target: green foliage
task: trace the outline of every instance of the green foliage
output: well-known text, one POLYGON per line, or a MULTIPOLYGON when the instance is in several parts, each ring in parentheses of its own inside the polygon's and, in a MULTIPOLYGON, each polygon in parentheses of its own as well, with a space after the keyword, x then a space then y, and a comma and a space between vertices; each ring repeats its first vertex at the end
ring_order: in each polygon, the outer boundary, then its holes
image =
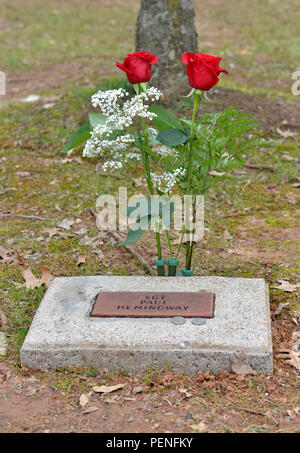
POLYGON ((107 116, 101 113, 92 113, 90 112, 88 116, 89 116, 89 120, 90 124, 93 128, 99 125, 105 125, 108 118, 107 116))
MULTIPOLYGON (((234 108, 229 108, 221 112, 203 115, 195 124, 195 130, 193 148, 192 187, 194 193, 204 193, 215 181, 217 176, 223 176, 225 172, 242 164, 243 160, 242 156, 251 148, 267 144, 267 142, 254 135, 257 125, 255 121, 244 113, 234 108)), ((166 171, 173 171, 181 166, 187 168, 189 152, 190 140, 189 133, 192 121, 182 120, 186 127, 185 132, 180 131, 176 129, 166 130, 159 133, 158 140, 165 145, 169 146, 176 147, 179 152, 179 156, 165 156, 153 159, 166 171), (183 140, 183 135, 185 135, 186 140, 183 140), (182 135, 182 142, 179 142, 182 135)), ((182 190, 186 190, 186 181, 182 180, 179 184, 182 190)))
POLYGON ((189 140, 189 136, 183 131, 179 129, 169 129, 161 131, 158 135, 157 138, 158 141, 165 146, 174 147, 181 145, 185 143, 189 140))
POLYGON ((181 122, 172 111, 166 109, 160 106, 151 106, 149 109, 150 112, 154 113, 158 116, 152 120, 153 124, 161 130, 166 130, 172 128, 178 129, 182 129, 182 125, 181 122))
POLYGON ((61 152, 64 153, 68 152, 71 149, 86 141, 89 138, 90 134, 90 123, 88 120, 73 136, 68 142, 61 152))

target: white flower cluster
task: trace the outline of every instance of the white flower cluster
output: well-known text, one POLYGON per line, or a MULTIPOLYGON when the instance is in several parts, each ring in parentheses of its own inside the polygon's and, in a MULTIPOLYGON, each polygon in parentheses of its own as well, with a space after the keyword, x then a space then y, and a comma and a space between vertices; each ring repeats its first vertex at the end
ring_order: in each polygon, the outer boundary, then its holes
POLYGON ((113 160, 109 160, 111 161, 106 161, 102 166, 103 171, 106 172, 108 170, 119 170, 123 168, 122 162, 113 160))
POLYGON ((184 167, 180 167, 171 172, 165 172, 161 175, 157 175, 153 173, 151 173, 152 180, 157 189, 168 193, 171 192, 176 183, 178 179, 182 179, 185 175, 186 171, 184 167))
POLYGON ((89 139, 87 141, 83 153, 83 157, 100 157, 112 155, 115 159, 115 153, 122 153, 125 159, 125 151, 135 140, 133 136, 124 132, 126 128, 130 127, 133 123, 135 118, 143 118, 151 121, 156 115, 148 111, 149 109, 147 102, 151 102, 159 99, 162 93, 157 89, 152 87, 145 91, 124 102, 124 99, 129 96, 128 92, 122 88, 114 90, 100 91, 92 96, 92 105, 96 108, 100 108, 101 112, 108 117, 106 123, 98 125, 94 128, 89 139), (116 137, 117 130, 120 131, 116 137))
POLYGON ((174 148, 163 145, 162 146, 158 146, 156 150, 159 155, 163 158, 164 157, 168 157, 170 156, 174 158, 179 158, 180 156, 180 154, 178 150, 174 148))
POLYGON ((91 102, 94 108, 100 108, 103 114, 108 116, 116 113, 116 114, 120 112, 120 108, 119 104, 120 100, 128 96, 128 92, 124 89, 120 88, 120 89, 109 90, 105 91, 100 91, 95 94, 91 97, 91 102))
POLYGON ((141 156, 139 153, 131 152, 127 153, 124 157, 122 154, 118 153, 114 155, 114 160, 108 160, 104 162, 102 166, 102 170, 105 172, 109 170, 119 170, 123 169, 123 165, 130 160, 134 160, 138 161, 141 160, 141 156), (118 159, 120 160, 115 160, 118 159))
POLYGON ((83 157, 98 157, 108 155, 112 153, 123 152, 134 142, 134 137, 129 134, 121 135, 117 137, 113 140, 110 137, 114 131, 108 130, 106 126, 98 126, 91 132, 91 138, 87 140, 83 153, 83 157))

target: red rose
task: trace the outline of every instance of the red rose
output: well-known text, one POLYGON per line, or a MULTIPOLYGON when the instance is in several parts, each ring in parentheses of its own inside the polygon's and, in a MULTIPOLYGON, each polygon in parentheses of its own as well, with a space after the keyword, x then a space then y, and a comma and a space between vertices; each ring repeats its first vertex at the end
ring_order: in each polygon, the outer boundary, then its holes
POLYGON ((194 88, 204 91, 208 91, 220 81, 218 77, 221 72, 228 73, 228 71, 219 67, 219 64, 222 58, 200 53, 184 53, 182 56, 182 62, 187 65, 187 73, 190 85, 194 88))
POLYGON ((121 69, 126 72, 127 77, 129 82, 133 84, 147 82, 150 80, 152 73, 151 68, 151 64, 156 65, 158 60, 157 56, 153 55, 149 52, 137 52, 130 54, 125 58, 123 64, 116 61, 116 65, 121 69))

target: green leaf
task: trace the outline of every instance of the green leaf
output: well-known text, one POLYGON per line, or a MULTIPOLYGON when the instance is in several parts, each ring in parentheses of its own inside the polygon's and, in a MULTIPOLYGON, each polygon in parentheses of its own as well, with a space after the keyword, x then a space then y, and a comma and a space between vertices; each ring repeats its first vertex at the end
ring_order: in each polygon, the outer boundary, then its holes
POLYGON ((153 124, 159 128, 159 129, 164 130, 171 128, 177 128, 181 129, 182 127, 181 122, 172 111, 170 111, 160 106, 150 106, 149 111, 156 114, 158 116, 153 119, 153 124))
POLYGON ((157 137, 157 140, 162 144, 166 146, 175 147, 182 144, 186 143, 189 139, 188 135, 183 131, 180 129, 167 129, 169 130, 164 130, 159 133, 157 137))
POLYGON ((86 141, 90 136, 90 124, 88 120, 74 135, 68 142, 61 152, 64 153, 68 152, 69 150, 86 141))
POLYGON ((89 113, 89 119, 90 123, 93 128, 99 125, 105 125, 108 118, 107 116, 102 114, 103 113, 89 113))

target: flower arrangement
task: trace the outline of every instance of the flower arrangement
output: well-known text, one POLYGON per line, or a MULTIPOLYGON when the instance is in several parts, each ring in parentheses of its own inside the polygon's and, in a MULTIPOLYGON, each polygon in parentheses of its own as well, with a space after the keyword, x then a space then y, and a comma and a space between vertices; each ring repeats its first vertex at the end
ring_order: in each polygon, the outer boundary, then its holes
POLYGON ((157 88, 148 86, 152 73, 152 65, 158 65, 158 58, 148 52, 135 52, 127 56, 122 64, 117 61, 116 65, 125 72, 128 80, 135 90, 135 95, 130 97, 129 93, 123 88, 96 92, 91 99, 92 106, 101 112, 89 113, 89 120, 72 138, 63 150, 65 152, 84 142, 83 157, 101 159, 103 172, 127 172, 132 165, 142 164, 149 194, 143 211, 137 209, 137 205, 127 207, 127 216, 137 220, 130 228, 126 240, 119 245, 127 245, 136 242, 150 226, 154 226, 157 249, 157 257, 155 261, 158 275, 165 275, 166 258, 162 256, 161 235, 166 234, 170 255, 167 262, 169 276, 181 275, 186 276, 193 275, 192 261, 195 238, 195 217, 197 206, 197 195, 205 195, 217 177, 242 163, 242 155, 249 147, 263 143, 248 133, 255 128, 255 122, 244 113, 233 108, 229 108, 219 113, 205 114, 197 118, 199 107, 203 98, 207 98, 207 92, 219 82, 219 74, 229 72, 219 66, 221 58, 201 53, 183 53, 181 62, 186 65, 187 75, 191 90, 187 97, 193 96, 193 112, 190 120, 180 118, 171 111, 155 104, 160 100, 162 94, 157 88), (169 232, 174 214, 174 203, 170 197, 174 190, 178 190, 185 195, 188 200, 184 207, 185 224, 181 232, 181 238, 176 248, 172 243, 169 232), (184 245, 185 249, 184 267, 178 272, 180 251, 184 245), (158 195, 160 200, 156 202, 158 195))

